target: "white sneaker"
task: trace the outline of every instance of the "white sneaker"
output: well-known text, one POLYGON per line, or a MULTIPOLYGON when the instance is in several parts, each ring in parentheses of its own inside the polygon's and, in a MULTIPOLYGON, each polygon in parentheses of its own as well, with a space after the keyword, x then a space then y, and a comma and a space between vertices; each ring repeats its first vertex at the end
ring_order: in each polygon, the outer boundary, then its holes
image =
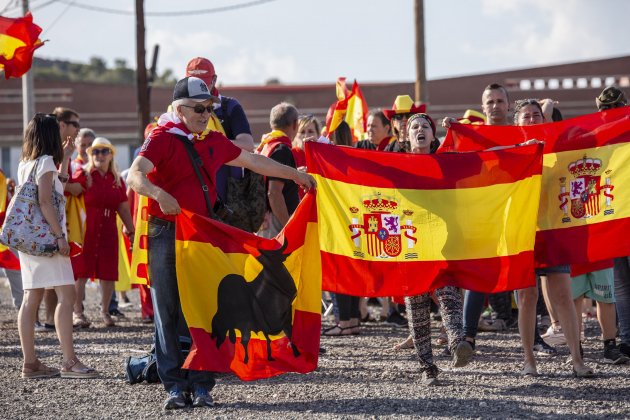
POLYGON ((551 346, 555 346, 562 345, 566 344, 566 339, 562 330, 561 326, 555 327, 552 324, 545 333, 541 335, 545 342, 551 346))

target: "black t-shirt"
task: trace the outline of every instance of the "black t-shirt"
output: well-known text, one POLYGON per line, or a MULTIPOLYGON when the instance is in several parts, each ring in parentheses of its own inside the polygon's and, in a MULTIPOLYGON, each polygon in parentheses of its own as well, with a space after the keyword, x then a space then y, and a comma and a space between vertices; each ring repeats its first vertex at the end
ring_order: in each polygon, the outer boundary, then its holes
POLYGON ((372 143, 372 141, 368 140, 361 140, 356 143, 355 147, 360 149, 377 150, 377 146, 372 143))
MULTIPOLYGON (((299 203, 299 188, 297 184, 291 180, 287 180, 282 178, 267 177, 267 181, 271 180, 283 182, 284 186, 282 192, 289 215, 293 214, 299 203)), ((279 144, 273 151, 269 157, 277 162, 296 169, 295 161, 291 149, 283 144, 279 144)))

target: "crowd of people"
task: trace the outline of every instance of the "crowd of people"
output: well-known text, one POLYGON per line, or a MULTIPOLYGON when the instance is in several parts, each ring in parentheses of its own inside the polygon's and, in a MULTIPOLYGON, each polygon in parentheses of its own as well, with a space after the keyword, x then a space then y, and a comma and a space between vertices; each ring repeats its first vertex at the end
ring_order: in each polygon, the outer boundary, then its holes
MULTIPOLYGON (((185 210, 218 219, 228 198, 227 189, 232 179, 242 178, 247 170, 264 175, 268 205, 258 235, 272 239, 283 229, 307 190, 317 187, 305 164, 304 142, 314 141, 378 151, 421 154, 435 153, 440 144, 434 119, 407 95, 397 96, 391 109, 372 109, 367 120, 367 138, 353 144, 351 128, 345 122, 328 134, 313 115, 301 115, 296 107, 284 101, 270 109, 270 130, 256 148, 245 112, 237 100, 220 95, 213 63, 199 56, 188 63, 185 77, 174 86, 172 105, 145 133, 146 138, 128 171, 122 175, 115 162, 116 146, 89 128, 81 128, 79 113, 68 108, 57 108, 53 114, 36 114, 26 129, 17 182, 19 186, 32 176, 37 181, 40 208, 58 242, 58 253, 51 258, 19 253, 21 272, 6 270, 17 309, 23 357, 22 378, 66 377, 71 378, 96 378, 98 371, 81 363, 73 350, 73 328, 88 328, 92 323, 85 314, 85 283, 97 279, 101 293, 100 312, 104 327, 115 326, 114 318, 124 316, 118 309, 114 285, 118 279, 119 235, 116 217, 122 221, 122 232, 133 244, 135 232, 134 217, 138 196, 148 196, 148 266, 151 288, 141 287, 143 318, 155 323, 155 345, 158 374, 167 394, 164 409, 212 406, 213 373, 181 369, 183 360, 180 336, 187 334, 179 300, 175 259, 175 216, 185 210), (85 230, 81 253, 74 252, 64 219, 61 224, 50 201, 52 190, 85 203, 85 230), (46 366, 36 357, 35 331, 56 331, 64 358, 60 369, 46 366), (46 316, 42 324, 37 315, 43 301, 46 316)), ((440 370, 433 358, 431 327, 432 316, 441 318, 442 328, 436 343, 445 345, 454 367, 466 366, 474 358, 478 331, 499 331, 518 328, 524 358, 521 374, 537 377, 536 356, 557 356, 557 344, 569 347, 573 376, 583 378, 597 374, 584 363, 580 338, 584 300, 594 300, 602 337, 602 361, 618 364, 630 361, 630 256, 602 263, 601 269, 571 278, 571 266, 565 265, 536 270, 536 287, 490 295, 448 286, 417 296, 407 296, 402 303, 387 297, 379 298, 380 314, 373 318, 366 298, 336 294, 329 296, 334 308, 335 325, 322 331, 323 336, 348 337, 361 333, 364 323, 382 322, 397 328, 408 328, 409 334, 394 350, 416 349, 424 385, 437 385, 440 370), (484 307, 492 315, 483 317, 484 307)), ((476 123, 491 125, 535 125, 563 118, 553 100, 522 99, 512 103, 504 86, 491 83, 481 94, 481 114, 466 119, 446 118, 440 123, 447 129, 453 124, 476 123)), ((598 111, 628 105, 624 93, 615 86, 606 88, 596 100, 598 111)))

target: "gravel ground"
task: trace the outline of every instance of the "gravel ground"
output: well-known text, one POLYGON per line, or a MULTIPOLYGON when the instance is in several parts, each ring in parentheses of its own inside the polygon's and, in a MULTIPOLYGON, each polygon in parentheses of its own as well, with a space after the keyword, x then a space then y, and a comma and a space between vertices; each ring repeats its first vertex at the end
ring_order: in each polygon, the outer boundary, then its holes
MULTIPOLYGON (((97 289, 88 287, 87 316, 95 321, 91 327, 77 332, 75 338, 78 355, 85 363, 101 371, 101 378, 90 380, 51 379, 39 380, 20 380, 21 356, 16 320, 17 314, 10 304, 10 293, 4 281, 0 278, 0 383, 3 391, 0 395, 0 418, 15 419, 51 418, 264 418, 434 418, 630 418, 630 365, 612 366, 601 363, 601 344, 597 339, 598 329, 595 322, 588 322, 584 347, 587 363, 596 369, 597 379, 572 379, 570 366, 564 364, 569 350, 560 346, 560 356, 539 359, 540 378, 524 379, 517 374, 521 367, 518 335, 513 331, 505 333, 481 333, 478 338, 477 352, 473 363, 461 369, 450 368, 449 358, 437 356, 437 363, 442 369, 440 386, 428 388, 422 385, 414 352, 394 353, 390 348, 405 336, 406 330, 368 323, 360 336, 321 338, 327 352, 321 356, 318 370, 308 375, 290 374, 255 382, 242 382, 232 376, 220 375, 213 393, 217 407, 204 409, 187 409, 164 413, 161 408, 165 393, 159 384, 127 385, 121 365, 126 356, 144 353, 151 345, 152 325, 141 324, 137 293, 129 292, 134 306, 124 310, 128 316, 113 328, 105 328, 97 316, 97 289)), ((59 364, 61 358, 56 335, 49 333, 36 333, 38 354, 44 362, 54 366, 59 364)))

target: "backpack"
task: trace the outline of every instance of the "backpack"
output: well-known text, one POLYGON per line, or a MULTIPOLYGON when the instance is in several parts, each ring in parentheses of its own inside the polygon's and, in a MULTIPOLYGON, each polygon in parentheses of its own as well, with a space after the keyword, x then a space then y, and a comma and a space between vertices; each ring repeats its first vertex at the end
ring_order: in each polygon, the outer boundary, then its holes
MULTIPOLYGON (((244 168, 242 178, 233 177, 230 173, 227 184, 227 193, 225 205, 233 212, 223 220, 230 225, 246 231, 254 233, 258 231, 263 221, 267 208, 265 182, 263 176, 244 168)), ((228 103, 231 98, 222 96, 221 101, 222 118, 220 120, 227 138, 232 138, 232 133, 228 121, 229 117, 228 108, 228 103)))

